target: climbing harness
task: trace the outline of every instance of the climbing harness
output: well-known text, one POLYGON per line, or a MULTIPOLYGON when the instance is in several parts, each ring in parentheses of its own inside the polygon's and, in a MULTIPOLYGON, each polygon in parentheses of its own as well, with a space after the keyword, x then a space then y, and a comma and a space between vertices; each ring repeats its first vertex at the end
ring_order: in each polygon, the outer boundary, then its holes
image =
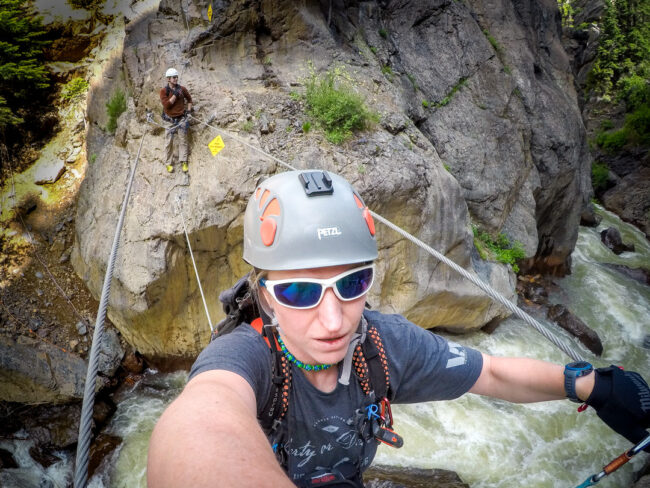
POLYGON ((88 360, 88 368, 85 383, 76 456, 74 484, 74 488, 84 488, 87 484, 89 456, 91 437, 92 420, 99 355, 99 349, 102 337, 113 271, 118 248, 120 235, 141 151, 146 134, 146 131, 142 137, 135 161, 132 168, 117 224, 101 295, 98 312, 96 320, 91 349, 88 360))
POLYGON ((629 461, 634 456, 650 445, 650 435, 649 435, 633 447, 622 454, 603 467, 602 471, 589 477, 581 484, 575 488, 584 488, 595 485, 597 483, 606 476, 611 474, 629 461))

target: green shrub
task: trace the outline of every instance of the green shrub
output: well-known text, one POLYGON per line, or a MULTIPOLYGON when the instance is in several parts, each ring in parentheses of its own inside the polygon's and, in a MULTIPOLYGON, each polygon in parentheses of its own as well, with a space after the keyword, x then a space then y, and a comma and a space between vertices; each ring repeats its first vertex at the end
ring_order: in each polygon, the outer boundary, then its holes
POLYGON ((371 47, 369 48, 372 53, 376 55, 377 51, 377 48, 373 46, 369 46, 371 47))
POLYGON ((574 14, 575 12, 571 0, 557 0, 558 8, 560 12, 562 19, 562 25, 565 27, 573 27, 574 19, 574 14))
POLYGON ((428 108, 430 104, 429 103, 427 100, 422 100, 422 105, 424 108, 428 108))
POLYGON ((595 192, 607 189, 606 188, 609 172, 609 167, 603 162, 599 161, 594 161, 592 165, 591 174, 592 186, 595 192))
POLYGON ((646 144, 650 143, 650 104, 646 104, 639 107, 631 113, 627 114, 626 117, 624 129, 627 129, 629 135, 628 140, 635 139, 635 142, 642 144, 646 144))
POLYGON ((638 75, 633 75, 624 78, 619 81, 620 92, 619 97, 626 102, 626 107, 628 111, 633 111, 645 105, 650 105, 650 81, 638 75))
POLYGON ((244 131, 250 133, 253 131, 254 126, 254 122, 251 120, 247 120, 242 124, 241 129, 244 131))
POLYGON ((378 32, 381 37, 385 39, 387 38, 388 34, 386 30, 387 29, 381 28, 378 32))
POLYGON ((611 120, 603 120, 600 125, 600 126, 603 131, 610 130, 615 126, 611 120))
POLYGON ((488 30, 484 29, 486 30, 483 30, 483 33, 494 49, 497 53, 501 53, 502 49, 497 40, 490 34, 488 30))
POLYGON ((85 79, 78 77, 74 78, 64 85, 63 89, 62 87, 61 98, 65 101, 69 101, 74 100, 80 97, 88 90, 89 84, 85 79))
POLYGON ((626 144, 628 137, 628 130, 624 128, 611 132, 600 132, 596 137, 596 144, 605 151, 611 153, 618 151, 626 144))
POLYGON ((117 127, 117 120, 122 113, 126 110, 126 98, 125 93, 118 88, 113 94, 109 101, 106 104, 107 112, 109 119, 106 128, 109 133, 113 134, 117 127))
POLYGON ((384 65, 381 70, 384 75, 391 83, 393 79, 393 74, 394 74, 391 67, 388 65, 384 65))
POLYGON ((418 87, 415 77, 411 74, 407 73, 406 75, 408 79, 411 83, 413 87, 414 91, 417 91, 418 87))
POLYGON ((354 131, 366 129, 371 123, 379 120, 378 115, 366 108, 363 97, 353 90, 350 80, 346 80, 345 72, 339 69, 333 69, 320 76, 312 72, 306 82, 306 101, 308 108, 308 112, 319 124, 325 132, 326 137, 331 143, 339 144, 345 141, 354 131))
POLYGON ((310 131, 311 127, 311 122, 307 121, 303 123, 302 126, 303 133, 307 133, 310 131))
POLYGON ((474 237, 474 244, 482 259, 487 260, 495 260, 502 263, 511 265, 514 272, 517 273, 520 271, 516 261, 525 258, 525 252, 522 244, 518 241, 511 243, 507 236, 503 233, 499 233, 495 240, 486 232, 479 229, 476 225, 472 225, 472 229, 474 237))
POLYGON ((461 78, 452 88, 444 98, 439 102, 434 105, 437 107, 441 107, 446 106, 450 102, 454 95, 461 87, 465 85, 466 81, 466 78, 461 78))

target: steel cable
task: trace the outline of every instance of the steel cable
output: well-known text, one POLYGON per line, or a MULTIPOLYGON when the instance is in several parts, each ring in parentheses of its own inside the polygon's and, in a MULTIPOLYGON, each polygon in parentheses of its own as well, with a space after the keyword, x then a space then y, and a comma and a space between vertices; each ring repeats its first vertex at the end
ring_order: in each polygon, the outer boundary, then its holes
POLYGON ((528 314, 507 299, 495 289, 472 274, 442 254, 394 224, 371 210, 372 216, 410 241, 426 251, 440 261, 453 269, 478 287, 494 300, 501 304, 536 330, 570 357, 577 361, 583 360, 574 350, 562 342, 545 327, 528 314))
POLYGON ((88 361, 88 366, 85 384, 76 456, 74 484, 74 488, 85 488, 88 476, 89 453, 90 449, 92 421, 99 352, 110 291, 111 283, 119 242, 122 227, 143 143, 147 133, 144 132, 130 176, 116 228, 109 260, 104 280, 91 348, 88 361))

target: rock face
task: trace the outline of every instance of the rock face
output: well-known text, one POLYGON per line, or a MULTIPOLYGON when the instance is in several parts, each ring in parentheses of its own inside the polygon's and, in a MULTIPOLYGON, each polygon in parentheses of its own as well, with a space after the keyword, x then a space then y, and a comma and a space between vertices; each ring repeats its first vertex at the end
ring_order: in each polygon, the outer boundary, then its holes
POLYGON ((0 336, 0 400, 14 402, 39 403, 62 403, 83 398, 83 394, 87 365, 85 361, 77 356, 41 341, 24 337, 12 338, 5 336, 0 336))
MULTIPOLYGON (((192 356, 207 342, 209 331, 183 232, 182 211, 213 323, 221 316, 216 296, 248 270, 241 258, 242 215, 247 199, 261 179, 285 168, 253 149, 261 148, 297 168, 319 167, 341 174, 354 184, 370 208, 399 225, 514 299, 514 275, 504 266, 473 259, 470 220, 491 231, 502 231, 525 244, 531 267, 565 272, 589 186, 589 159, 567 60, 559 44, 559 18, 555 2, 425 2, 339 2, 330 17, 325 3, 271 0, 213 5, 213 21, 208 21, 206 3, 194 1, 182 8, 177 1, 163 0, 157 12, 127 24, 122 63, 131 98, 127 112, 121 117, 113 144, 87 149, 99 157, 89 169, 78 201, 77 238, 71 260, 94 294, 99 295, 126 182, 141 141, 145 136, 112 283, 109 316, 127 341, 146 356, 192 356), (331 145, 319 132, 298 130, 307 119, 304 103, 291 96, 291 91, 301 92, 309 61, 318 72, 341 64, 369 106, 380 114, 380 124, 340 146, 331 145), (197 107, 191 138, 190 176, 166 174, 162 160, 164 131, 145 121, 149 110, 159 122, 159 91, 169 66, 176 66, 197 107), (206 146, 219 133, 227 146, 214 158, 206 146)), ((401 312, 424 327, 478 327, 507 313, 458 275, 388 229, 377 226, 380 247, 379 282, 368 300, 380 310, 401 312)), ((97 130, 92 110, 88 110, 92 130, 97 130)))
POLYGON ((650 181, 650 157, 646 154, 645 158, 641 163, 640 167, 621 178, 618 184, 604 193, 602 200, 605 207, 618 215, 624 220, 631 223, 639 228, 648 237, 650 237, 650 191, 648 191, 648 185, 650 181))

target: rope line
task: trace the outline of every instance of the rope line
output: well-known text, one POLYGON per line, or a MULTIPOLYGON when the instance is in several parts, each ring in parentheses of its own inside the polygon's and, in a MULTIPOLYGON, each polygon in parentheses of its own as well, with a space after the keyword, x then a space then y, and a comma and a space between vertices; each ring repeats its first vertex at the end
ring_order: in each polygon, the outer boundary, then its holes
POLYGON ((180 198, 175 201, 179 215, 180 215, 186 240, 190 254, 191 259, 194 269, 199 289, 202 299, 205 310, 208 320, 211 332, 214 332, 214 328, 211 319, 208 308, 204 293, 203 291, 199 274, 194 257, 188 234, 185 222, 185 220, 180 203, 180 198))
POLYGON ((116 228, 110 256, 104 280, 98 312, 96 320, 91 349, 88 360, 88 366, 84 389, 84 393, 80 423, 75 467, 74 488, 84 488, 87 483, 90 446, 93 408, 95 396, 95 390, 99 356, 99 349, 102 336, 115 261, 119 245, 120 235, 141 151, 146 134, 144 132, 130 176, 116 228))
MULTIPOLYGON (((565 344, 549 330, 536 320, 507 299, 491 286, 477 278, 442 254, 393 223, 371 210, 372 216, 382 223, 400 234, 454 270, 477 286, 491 298, 501 304, 527 324, 532 327, 558 348, 572 358, 577 361, 582 359, 579 354, 570 347, 565 344)), ((190 114, 189 116, 200 123, 216 131, 221 135, 225 135, 234 139, 248 147, 272 159, 288 169, 294 170, 297 169, 274 156, 267 153, 260 149, 249 144, 238 137, 223 131, 195 117, 190 114)))

